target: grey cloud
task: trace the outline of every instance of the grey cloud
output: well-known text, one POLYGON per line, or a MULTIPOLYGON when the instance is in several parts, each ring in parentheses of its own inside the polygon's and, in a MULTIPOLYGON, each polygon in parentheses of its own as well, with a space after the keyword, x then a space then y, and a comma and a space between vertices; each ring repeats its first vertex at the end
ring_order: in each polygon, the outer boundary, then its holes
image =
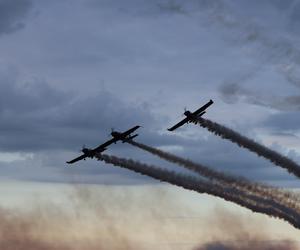
MULTIPOLYGON (((267 49, 265 45, 257 46, 263 35, 273 42, 273 38, 249 19, 249 13, 242 19, 238 2, 209 0, 203 1, 94 1, 93 8, 87 9, 82 8, 88 1, 68 1, 57 4, 50 3, 39 3, 40 19, 21 33, 19 42, 8 40, 2 47, 5 61, 10 61, 10 56, 26 75, 36 75, 73 92, 66 92, 55 89, 45 82, 38 80, 25 84, 19 84, 17 80, 10 76, 0 82, 0 150, 5 151, 29 151, 44 156, 36 163, 56 170, 63 167, 64 162, 71 157, 76 156, 82 144, 93 147, 107 139, 111 127, 122 130, 138 123, 144 126, 140 131, 139 141, 155 146, 167 146, 179 148, 177 152, 181 155, 217 168, 239 174, 267 180, 292 180, 284 172, 270 170, 268 163, 228 143, 204 134, 204 138, 184 138, 180 132, 187 130, 193 133, 190 125, 175 133, 159 134, 158 130, 163 130, 175 120, 169 122, 166 117, 155 115, 151 112, 152 107, 134 99, 149 100, 162 113, 175 116, 184 105, 194 107, 196 101, 215 95, 216 84, 234 67, 238 72, 243 70, 241 63, 248 56, 252 59, 251 53, 239 60, 242 55, 237 45, 253 52, 258 47, 270 51, 262 58, 268 58, 274 48, 267 49), (104 79, 110 91, 98 90, 98 82, 104 79), (232 33, 235 39, 220 39, 220 34, 227 37, 232 33), (213 23, 219 23, 220 29, 211 28, 213 23), (236 51, 235 60, 230 61, 231 57, 236 51), (67 11, 70 5, 73 9, 72 13, 67 11), (162 95, 156 95, 163 89, 162 95), (127 101, 119 100, 123 96, 127 101), (166 108, 168 103, 173 103, 166 108)), ((232 84, 251 80, 262 70, 260 64, 226 82, 225 97, 232 103, 242 100, 268 107, 274 105, 272 98, 263 99, 269 92, 232 84)), ((104 181, 106 177, 113 183, 121 181, 116 171, 105 170, 101 179, 102 168, 96 161, 83 161, 74 168, 74 174, 83 175, 85 180, 93 182, 98 178, 104 181)), ((155 158, 132 149, 128 145, 118 144, 109 148, 109 152, 126 157, 138 158, 142 161, 157 162, 155 158)), ((66 172, 43 176, 42 171, 31 179, 47 181, 64 181, 64 174, 69 175, 69 167, 66 172)), ((283 92, 288 100, 283 100, 287 108, 293 107, 298 110, 298 97, 283 92)), ((273 61, 279 57, 276 52, 291 53, 283 48, 289 46, 284 43, 282 48, 277 45, 273 61)), ((27 176, 25 170, 19 174, 27 180, 35 168, 29 168, 27 176)), ((19 170, 10 164, 7 174, 13 175, 19 170)), ((295 77, 295 67, 281 67, 281 70, 292 69, 291 75, 295 77)), ((220 120, 227 120, 221 110, 220 120)), ((256 114, 249 114, 251 120, 256 114)), ((260 9, 253 6, 251 11, 260 9)), ((31 160, 25 164, 34 164, 31 160)), ((166 166, 164 162, 159 162, 162 166, 166 166)))
POLYGON ((300 110, 300 95, 275 96, 269 93, 268 94, 264 94, 257 89, 248 89, 237 83, 227 83, 220 85, 219 92, 221 97, 224 102, 229 103, 236 103, 242 100, 243 101, 248 103, 271 108, 278 110, 287 111, 296 111, 300 110))
POLYGON ((33 4, 31 0, 1 0, 0 3, 0 34, 8 34, 16 31, 23 28, 25 25, 24 20, 28 14, 31 9, 33 4))
POLYGON ((105 1, 89 0, 88 5, 92 7, 107 7, 117 9, 117 10, 133 14, 134 13, 144 14, 145 15, 155 11, 157 12, 160 11, 167 11, 173 12, 171 11, 177 12, 177 11, 182 9, 184 7, 183 6, 180 1, 172 0, 157 0, 149 2, 150 1, 144 0, 131 0, 124 2, 117 2, 105 1))
POLYGON ((269 128, 280 131, 287 131, 294 132, 300 130, 300 117, 298 112, 284 112, 286 113, 282 113, 271 115, 263 124, 263 125, 269 128))
POLYGON ((116 185, 129 185, 146 184, 154 181, 149 178, 142 178, 129 171, 115 168, 109 168, 101 162, 95 161, 85 161, 75 167, 70 167, 65 164, 65 160, 66 155, 59 152, 54 152, 48 151, 42 154, 38 153, 30 159, 13 161, 13 162, 0 162, 1 175, 0 179, 7 179, 27 181, 66 183, 88 183, 93 184, 116 185), (45 157, 52 158, 52 163, 50 163, 45 157))
MULTIPOLYGON (((6 175, 21 179, 47 181, 70 182, 70 170, 60 170, 68 157, 73 157, 82 144, 85 143, 89 146, 93 146, 106 139, 111 125, 117 125, 116 129, 125 129, 135 124, 145 125, 138 140, 154 146, 177 146, 183 149, 178 154, 220 169, 242 175, 246 174, 256 180, 258 172, 262 173, 264 180, 270 180, 283 179, 285 173, 273 171, 276 175, 269 176, 265 169, 269 167, 267 163, 242 150, 238 152, 235 145, 220 140, 210 135, 207 140, 201 139, 180 138, 174 134, 166 134, 160 135, 156 132, 156 128, 162 126, 161 122, 157 122, 155 118, 151 113, 147 105, 129 104, 123 102, 107 91, 102 90, 87 98, 83 97, 76 97, 54 89, 43 82, 38 89, 38 93, 44 93, 43 87, 52 94, 44 106, 39 104, 42 100, 36 99, 34 93, 27 93, 23 88, 14 87, 8 91, 2 91, 8 95, 14 96, 18 94, 21 98, 14 100, 23 104, 24 100, 36 104, 23 109, 6 107, 0 114, 1 151, 27 151, 34 152, 36 156, 33 161, 27 161, 22 163, 33 167, 16 171, 19 175, 14 174, 16 168, 12 164, 2 168, 6 175), (34 161, 42 162, 44 167, 50 171, 46 178, 42 169, 35 170, 34 161), (73 154, 57 153, 60 151, 71 150, 73 154), (40 110, 34 107, 40 105, 40 110), (62 101, 61 96, 66 97, 62 101), (41 158, 36 158, 39 154, 41 158)), ((141 180, 130 173, 124 172, 124 179, 115 177, 120 172, 115 170, 103 170, 98 162, 91 161, 82 162, 79 167, 71 172, 77 176, 83 176, 75 182, 104 183, 108 184, 117 182, 122 183, 144 183, 148 180, 141 180), (101 178, 102 174, 106 178, 101 178)), ((143 161, 158 162, 155 158, 132 149, 127 145, 114 145, 110 149, 115 153, 127 157, 138 158, 143 161)), ((160 166, 167 166, 166 162, 160 161, 160 166)), ((35 88, 30 90, 34 92, 35 88)), ((16 162, 17 166, 21 164, 16 162)))
POLYGON ((19 85, 13 81, 1 85, 0 100, 0 136, 1 140, 0 147, 2 151, 28 151, 60 148, 61 149, 70 149, 83 143, 90 144, 94 144, 106 139, 111 127, 119 130, 123 130, 129 127, 137 124, 151 126, 155 120, 146 104, 136 103, 128 104, 123 102, 107 91, 101 90, 88 97, 77 97, 73 94, 63 92, 55 89, 45 82, 39 82, 32 84, 19 85))
POLYGON ((288 82, 294 85, 295 86, 300 87, 300 78, 299 65, 297 64, 288 64, 288 65, 280 67, 280 71, 284 74, 288 82))
MULTIPOLYGON (((291 25, 293 31, 297 32, 297 33, 299 32, 300 22, 300 2, 298 1, 293 1, 289 0, 291 1, 287 1, 287 5, 288 7, 290 20, 289 24, 291 25)), ((281 1, 284 2, 286 1, 281 1)), ((281 7, 280 5, 279 7, 281 7)))
POLYGON ((164 1, 160 2, 162 3, 157 3, 157 5, 162 12, 171 13, 182 14, 186 14, 188 13, 185 7, 181 1, 169 0, 169 1, 162 2, 164 1))
POLYGON ((235 103, 240 100, 239 99, 241 96, 246 94, 244 90, 244 89, 240 88, 242 87, 236 83, 232 83, 228 84, 223 84, 219 89, 221 96, 223 100, 224 101, 228 103, 235 103))
POLYGON ((45 82, 38 81, 23 83, 25 84, 17 84, 14 79, 2 79, 0 87, 1 94, 0 105, 0 113, 14 113, 15 115, 19 115, 25 112, 36 112, 62 105, 65 99, 66 94, 58 91, 52 88, 45 82))
POLYGON ((299 67, 300 59, 300 50, 297 44, 297 33, 293 30, 289 30, 292 24, 298 23, 299 17, 298 11, 300 4, 298 1, 232 1, 229 0, 225 1, 199 1, 199 13, 205 16, 204 20, 210 19, 209 24, 205 21, 201 23, 208 25, 214 25, 223 29, 219 33, 233 44, 231 45, 238 45, 242 47, 248 46, 248 52, 249 56, 255 55, 261 66, 266 64, 271 65, 286 78, 287 81, 296 86, 300 86, 299 75, 296 69, 299 67), (285 65, 289 65, 289 70, 285 70, 285 65))

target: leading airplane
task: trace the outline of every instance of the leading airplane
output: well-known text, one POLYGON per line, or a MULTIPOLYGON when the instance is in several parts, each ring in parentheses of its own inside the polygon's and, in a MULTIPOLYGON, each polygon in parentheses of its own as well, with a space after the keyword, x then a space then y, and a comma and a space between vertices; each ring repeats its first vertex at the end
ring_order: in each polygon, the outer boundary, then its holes
POLYGON ((104 143, 93 149, 88 149, 90 148, 83 147, 81 151, 83 154, 80 156, 72 160, 67 162, 68 164, 72 164, 76 162, 81 160, 85 160, 87 158, 94 158, 97 153, 100 153, 106 150, 108 146, 118 141, 122 141, 123 143, 129 141, 138 136, 138 134, 132 135, 130 134, 132 133, 140 127, 141 126, 136 126, 124 132, 120 132, 114 131, 112 129, 111 135, 113 138, 109 140, 104 143))
POLYGON ((184 115, 187 117, 172 127, 167 130, 172 131, 173 131, 178 128, 187 123, 192 123, 192 122, 196 124, 197 123, 197 119, 202 116, 202 115, 206 113, 206 109, 211 105, 213 104, 213 101, 211 100, 204 105, 195 111, 193 112, 191 112, 187 110, 185 110, 184 115))

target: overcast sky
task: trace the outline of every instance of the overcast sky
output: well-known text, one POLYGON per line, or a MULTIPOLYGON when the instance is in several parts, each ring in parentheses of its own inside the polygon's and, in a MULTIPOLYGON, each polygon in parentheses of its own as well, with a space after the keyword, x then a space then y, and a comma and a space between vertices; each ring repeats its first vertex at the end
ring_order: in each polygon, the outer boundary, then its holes
MULTIPOLYGON (((50 182, 77 182, 116 184, 144 183, 150 181, 127 171, 103 167, 103 163, 88 160, 69 167, 64 162, 77 156, 83 144, 94 147, 108 139, 111 128, 124 130, 137 124, 141 125, 139 141, 157 146, 224 171, 283 186, 299 186, 299 181, 285 171, 233 144, 208 133, 202 128, 190 124, 170 134, 165 129, 181 119, 184 107, 194 110, 212 98, 216 102, 208 110, 206 117, 226 125, 289 156, 300 163, 300 35, 300 0, 257 0, 252 1, 216 0, 156 0, 152 1, 140 0, 117 1, 101 0, 60 0, 48 1, 26 0, 0 0, 0 178, 50 182)), ((124 144, 111 146, 106 152, 167 166, 163 161, 124 144)))

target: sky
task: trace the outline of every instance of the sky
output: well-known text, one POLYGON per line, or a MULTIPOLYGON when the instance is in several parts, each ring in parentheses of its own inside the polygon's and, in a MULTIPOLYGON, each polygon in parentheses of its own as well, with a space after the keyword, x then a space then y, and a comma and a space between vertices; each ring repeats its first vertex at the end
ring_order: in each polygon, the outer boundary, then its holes
MULTIPOLYGON (((172 224, 189 232, 205 228, 212 222, 202 218, 213 220, 212 211, 216 209, 225 217, 231 218, 231 212, 238 216, 233 219, 237 228, 246 226, 245 236, 235 235, 240 241, 260 223, 269 236, 297 239, 298 232, 282 221, 269 220, 263 215, 252 214, 247 210, 212 197, 198 195, 165 185, 160 186, 157 181, 125 170, 107 166, 102 162, 88 159, 69 166, 65 162, 79 156, 83 145, 93 148, 109 139, 111 129, 122 131, 136 125, 141 125, 137 141, 154 146, 222 171, 246 177, 252 180, 287 188, 300 188, 299 180, 284 170, 232 143, 215 136, 199 126, 189 124, 171 133, 166 129, 183 118, 184 109, 195 110, 211 99, 215 102, 207 111, 205 117, 231 128, 289 157, 300 163, 300 33, 300 0, 186 0, 129 0, 125 1, 93 0, 0 0, 0 206, 26 208, 30 203, 41 212, 40 204, 32 201, 37 195, 52 202, 50 208, 56 208, 56 203, 65 208, 76 207, 73 203, 66 205, 66 189, 81 184, 97 187, 98 195, 105 195, 101 201, 110 203, 121 189, 134 202, 131 207, 126 203, 112 205, 116 212, 125 217, 120 208, 125 205, 134 215, 139 207, 143 212, 132 227, 134 231, 152 203, 160 205, 153 212, 157 221, 151 217, 154 224, 147 224, 147 233, 152 233, 161 227, 160 218, 171 215, 158 210, 161 206, 173 212, 174 206, 179 210, 171 216, 187 216, 187 221, 195 215, 200 221, 172 224), (219 211, 220 207, 229 209, 229 214, 219 211), (147 204, 141 208, 137 205, 142 201, 147 204), (163 204, 159 203, 162 194, 165 199, 163 204), (149 200, 143 200, 146 193, 150 196, 149 200)), ((180 171, 179 167, 165 162, 130 145, 120 143, 109 147, 107 154, 130 158, 180 171)), ((166 226, 159 237, 167 237, 169 241, 185 238, 194 244, 204 232, 189 237, 182 231, 178 232, 166 226)), ((221 235, 224 231, 218 231, 220 224, 216 223, 210 232, 210 240, 215 240, 214 235, 221 235)), ((115 226, 120 229, 128 225, 126 219, 115 226)), ((146 234, 139 239, 151 242, 158 238, 143 238, 146 234)), ((77 234, 70 231, 70 239, 77 234)), ((52 224, 46 221, 49 231, 52 224)), ((84 224, 91 231, 91 224, 84 224)), ((80 230, 80 222, 74 227, 80 230)), ((41 218, 48 217, 38 213, 41 218)), ((94 212, 84 211, 90 215, 94 212)))
MULTIPOLYGON (((299 1, 234 1, 228 0, 220 1, 192 0, 188 1, 160 0, 151 1, 137 0, 124 1, 68 0, 61 1, 1 0, 0 51, 0 164, 1 178, 9 179, 48 182, 72 182, 117 184, 149 182, 148 178, 141 178, 126 171, 110 169, 104 170, 99 163, 89 160, 69 169, 64 162, 78 155, 82 145, 93 147, 107 140, 111 129, 124 130, 136 124, 143 126, 139 131, 139 141, 168 150, 223 171, 282 186, 299 187, 298 181, 283 170, 272 167, 270 163, 195 126, 188 125, 171 134, 165 130, 179 120, 185 107, 194 110, 212 98, 215 103, 209 109, 206 117, 232 128, 290 157, 296 161, 300 160, 299 126, 300 92, 300 73, 298 67, 300 62, 299 41, 299 1)), ((107 152, 162 164, 164 163, 127 145, 113 145, 107 152)))

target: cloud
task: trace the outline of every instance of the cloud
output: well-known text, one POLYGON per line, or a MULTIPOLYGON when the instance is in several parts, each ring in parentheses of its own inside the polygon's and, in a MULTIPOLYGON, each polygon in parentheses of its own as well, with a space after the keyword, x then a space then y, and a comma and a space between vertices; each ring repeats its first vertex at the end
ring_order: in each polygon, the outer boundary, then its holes
MULTIPOLYGON (((93 147, 107 139, 111 127, 122 130, 136 124, 144 125, 137 140, 173 150, 178 153, 222 169, 229 169, 235 173, 248 174, 253 178, 280 179, 282 173, 268 171, 268 165, 260 159, 252 158, 236 148, 204 134, 190 125, 173 134, 162 132, 177 119, 184 106, 193 108, 210 97, 217 102, 207 115, 232 124, 244 121, 243 131, 255 129, 258 120, 273 108, 281 110, 300 110, 297 92, 290 93, 277 89, 282 81, 267 78, 272 88, 262 90, 258 81, 251 85, 237 85, 241 82, 249 82, 260 77, 269 65, 267 53, 281 50, 260 45, 262 36, 268 36, 268 41, 277 42, 276 34, 262 27, 274 27, 269 9, 265 13, 266 0, 258 9, 259 0, 252 4, 247 2, 194 0, 186 2, 169 0, 145 1, 133 0, 121 2, 91 1, 34 2, 39 14, 36 21, 31 23, 24 31, 4 39, 1 48, 2 60, 19 68, 23 75, 1 72, 0 83, 0 150, 8 152, 30 152, 34 154, 34 160, 21 163, 35 166, 20 172, 29 179, 35 167, 61 168, 66 160, 76 156, 82 145, 93 147), (232 113, 233 106, 223 104, 217 97, 216 89, 223 78, 228 85, 223 98, 227 103, 246 102, 265 107, 260 109, 246 104, 236 112, 232 113), (100 81, 107 86, 108 91, 98 86, 100 81), (264 11, 266 20, 262 23, 259 18, 264 11), (21 80, 33 76, 37 76, 34 80, 21 80), (260 58, 260 48, 265 49, 260 58), (275 90, 271 97, 270 89, 275 90), (65 11, 71 8, 73 13, 65 11)), ((99 163, 92 161, 79 163, 73 172, 93 178, 93 182, 100 177, 99 163)), ((151 162, 157 160, 145 154, 131 150, 129 146, 118 144, 109 148, 114 154, 128 156, 151 162)), ((63 181, 66 176, 43 175, 41 170, 33 180, 63 181)), ((281 70, 290 70, 293 78, 297 67, 288 64, 277 66, 281 70)), ((5 167, 5 174, 12 175, 19 169, 11 164, 5 167)), ((284 11, 292 7, 278 3, 284 11)), ((105 173, 103 180, 111 173, 105 173)), ((19 22, 25 22, 25 16, 19 22)))
MULTIPOLYGON (((262 68, 268 65, 275 68, 281 74, 285 77, 285 80, 295 86, 299 87, 300 83, 299 79, 300 49, 298 45, 297 39, 299 28, 299 15, 300 1, 237 1, 228 0, 222 1, 213 0, 211 1, 201 0, 196 2, 194 10, 189 12, 200 20, 202 25, 218 28, 220 36, 227 41, 230 45, 243 50, 246 57, 256 58, 257 68, 262 68)), ((249 73, 255 75, 262 70, 254 72, 250 69, 249 73)))
POLYGON ((278 241, 274 242, 266 240, 248 239, 244 240, 240 239, 235 242, 212 242, 200 247, 194 250, 249 250, 253 249, 262 250, 296 250, 297 248, 296 244, 294 242, 290 241, 278 241))
POLYGON ((107 135, 110 133, 110 128, 113 127, 118 130, 125 130, 134 125, 138 124, 150 127, 155 123, 155 119, 146 103, 126 103, 121 100, 108 91, 101 89, 88 96, 72 94, 56 89, 44 81, 36 81, 21 83, 14 77, 14 71, 6 74, 1 74, 0 85, 0 139, 1 137, 0 148, 2 151, 13 152, 17 151, 32 152, 53 149, 71 149, 84 143, 92 145, 108 139, 107 135))
POLYGON ((162 1, 157 3, 157 5, 161 11, 165 13, 178 14, 187 14, 187 12, 183 3, 179 1, 171 0, 167 1, 162 1))
POLYGON ((25 26, 24 20, 27 16, 32 8, 33 4, 31 0, 0 0, 0 35, 5 34, 9 34, 21 29, 25 26))
POLYGON ((221 97, 224 102, 228 103, 233 104, 241 101, 260 106, 272 108, 277 110, 286 111, 296 111, 300 110, 300 95, 275 96, 270 93, 268 94, 262 93, 257 89, 252 88, 248 89, 244 87, 238 83, 225 83, 220 86, 219 91, 221 97))
POLYGON ((24 199, 24 204, 11 208, 0 207, 1 224, 0 229, 0 245, 2 249, 9 250, 21 249, 26 250, 69 250, 88 249, 92 250, 111 249, 138 250, 151 249, 192 249, 193 246, 198 245, 198 249, 218 241, 227 245, 242 246, 248 243, 260 242, 270 248, 251 248, 261 250, 269 250, 276 242, 278 246, 290 246, 291 248, 280 248, 286 250, 296 249, 297 242, 293 242, 298 232, 289 227, 284 223, 251 213, 246 210, 236 210, 231 207, 225 208, 225 202, 221 202, 203 195, 199 195, 179 189, 170 188, 166 185, 135 187, 115 187, 79 185, 74 187, 66 186, 55 187, 39 184, 30 185, 22 183, 18 190, 32 190, 36 191, 33 197, 24 199), (203 201, 210 206, 204 206, 203 201))
MULTIPOLYGON (((70 181, 71 173, 82 178, 77 182, 98 183, 128 183, 133 182, 144 183, 146 180, 127 172, 113 169, 105 170, 100 170, 101 164, 95 161, 82 162, 77 168, 71 171, 62 168, 66 160, 76 156, 81 145, 85 144, 89 147, 93 147, 107 140, 111 127, 120 130, 124 130, 136 124, 145 126, 138 131, 140 135, 137 140, 153 146, 177 147, 180 149, 177 153, 221 170, 225 169, 236 174, 247 175, 254 179, 258 178, 256 172, 264 173, 263 180, 274 180, 282 177, 285 173, 273 171, 271 176, 265 171, 269 167, 268 163, 243 151, 237 153, 237 147, 229 143, 223 142, 213 136, 183 137, 175 133, 159 133, 165 126, 163 117, 153 114, 149 105, 145 103, 131 103, 122 101, 109 91, 101 89, 88 96, 82 95, 77 95, 56 89, 44 81, 37 81, 29 83, 21 84, 9 74, 4 77, 5 81, 0 88, 0 148, 2 152, 29 152, 34 153, 33 158, 7 163, 1 163, 3 173, 7 176, 19 179, 63 182, 70 181), (118 178, 121 174, 125 178, 118 178)), ((128 145, 118 144, 109 148, 118 155, 135 158, 164 166, 169 166, 163 161, 159 161, 155 158, 137 151, 128 145)), ((198 132, 203 132, 200 126, 198 132)))
POLYGON ((286 113, 282 113, 271 115, 268 119, 267 117, 266 121, 262 124, 269 128, 279 131, 282 131, 295 132, 300 130, 300 120, 299 113, 297 112, 284 112, 286 113))
POLYGON ((263 224, 261 224, 261 221, 257 221, 256 227, 259 226, 260 230, 252 228, 251 230, 251 223, 248 218, 244 217, 237 217, 234 213, 218 208, 215 209, 216 216, 206 219, 212 223, 210 224, 219 226, 219 230, 214 233, 214 239, 207 243, 203 244, 198 247, 194 248, 194 250, 246 250, 250 249, 265 250, 275 250, 279 249, 286 250, 296 250, 298 247, 297 242, 290 240, 274 240, 267 234, 263 224))

